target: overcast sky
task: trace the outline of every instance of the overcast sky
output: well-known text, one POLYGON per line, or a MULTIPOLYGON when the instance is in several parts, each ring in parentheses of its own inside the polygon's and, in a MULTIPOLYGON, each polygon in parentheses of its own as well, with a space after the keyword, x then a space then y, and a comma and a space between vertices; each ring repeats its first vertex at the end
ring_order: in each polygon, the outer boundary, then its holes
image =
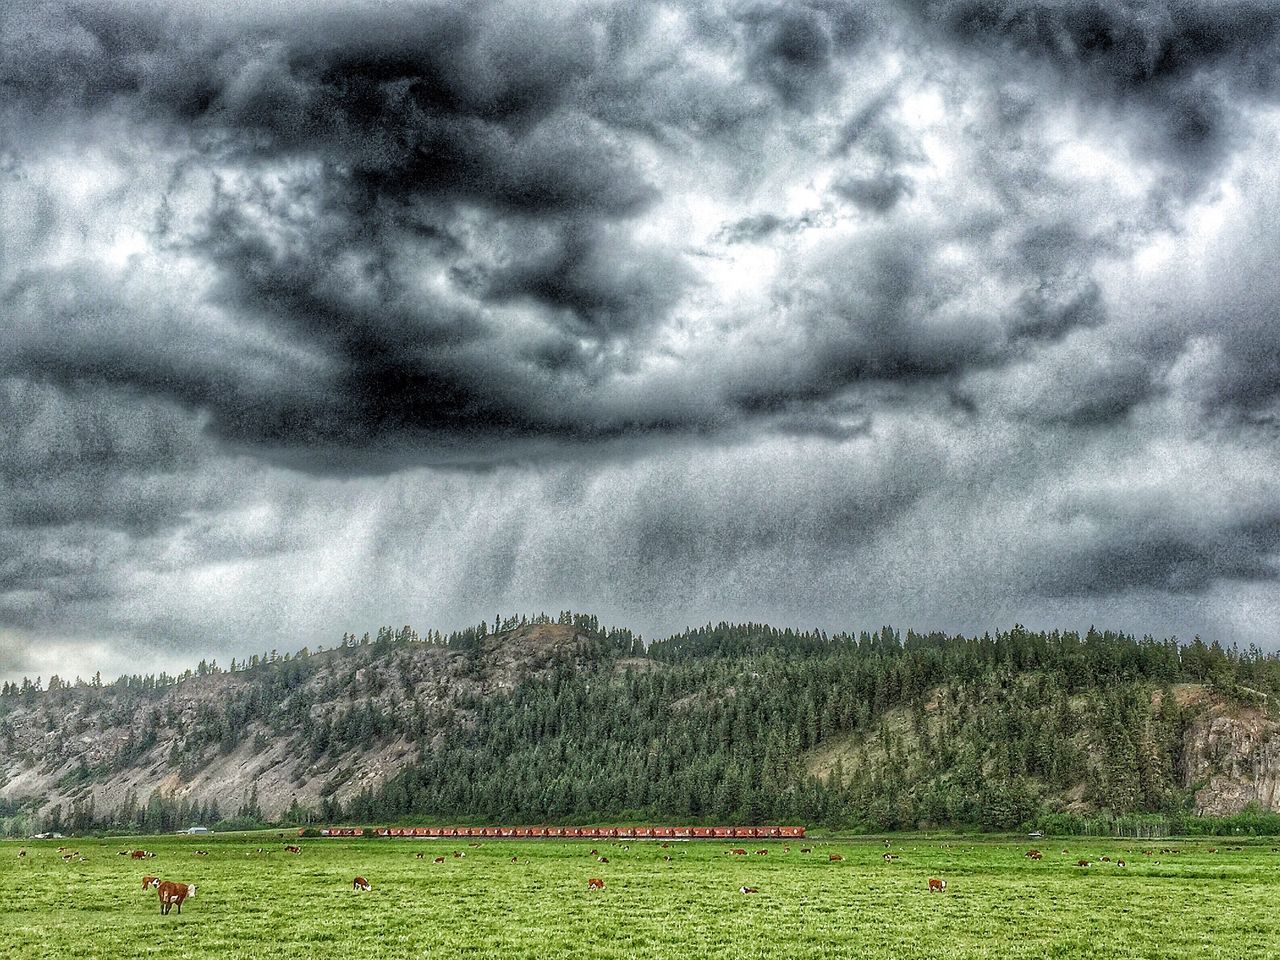
POLYGON ((652 636, 713 619, 841 628, 1099 627, 1280 647, 1280 3, 1074 0, 526 3, 12 2, 0 9, 0 677, 184 668, 199 659, 323 644, 385 624, 448 628, 515 611, 589 610, 652 636))

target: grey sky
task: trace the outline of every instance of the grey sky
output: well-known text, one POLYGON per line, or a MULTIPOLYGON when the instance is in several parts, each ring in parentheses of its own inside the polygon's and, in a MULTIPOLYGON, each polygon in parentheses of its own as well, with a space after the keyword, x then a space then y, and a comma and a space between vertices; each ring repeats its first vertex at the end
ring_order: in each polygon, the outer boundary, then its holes
POLYGON ((1096 625, 1280 647, 1280 290, 1273 265, 1280 250, 1280 3, 914 2, 622 3, 11 3, 0 15, 0 675, 182 668, 197 659, 324 643, 386 623, 447 628, 513 611, 587 609, 651 635, 712 619, 756 619, 801 626, 972 629, 1096 625))

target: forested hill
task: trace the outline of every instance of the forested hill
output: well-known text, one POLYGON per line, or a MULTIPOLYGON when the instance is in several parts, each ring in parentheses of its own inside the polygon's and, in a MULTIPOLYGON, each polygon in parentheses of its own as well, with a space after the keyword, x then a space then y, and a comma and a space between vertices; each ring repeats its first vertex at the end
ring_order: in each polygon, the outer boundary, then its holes
POLYGON ((1277 656, 1107 633, 1036 633, 1020 628, 980 638, 883 630, 855 635, 780 630, 757 624, 706 626, 645 646, 628 630, 603 628, 594 617, 508 618, 451 635, 384 629, 374 637, 345 636, 334 650, 256 657, 225 669, 208 663, 181 677, 8 684, 0 692, 0 808, 6 832, 124 827, 163 830, 203 822, 477 819, 509 822, 626 820, 780 822, 883 828, 953 824, 1005 829, 1069 814, 1228 813, 1280 810, 1280 660, 1277 656))

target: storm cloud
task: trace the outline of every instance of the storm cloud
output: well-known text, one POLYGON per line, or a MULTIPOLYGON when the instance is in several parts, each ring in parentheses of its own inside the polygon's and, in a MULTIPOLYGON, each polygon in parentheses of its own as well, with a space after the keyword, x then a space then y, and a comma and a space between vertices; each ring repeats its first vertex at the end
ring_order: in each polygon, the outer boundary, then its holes
POLYGON ((31 1, 0 10, 0 672, 76 670, 299 646, 386 622, 448 627, 511 610, 590 608, 651 633, 724 617, 836 626, 997 627, 1009 621, 1203 635, 1275 648, 1280 547, 1280 292, 1274 278, 1280 186, 1271 173, 1280 121, 1280 4, 1269 2, 800 2, 159 4, 31 1))

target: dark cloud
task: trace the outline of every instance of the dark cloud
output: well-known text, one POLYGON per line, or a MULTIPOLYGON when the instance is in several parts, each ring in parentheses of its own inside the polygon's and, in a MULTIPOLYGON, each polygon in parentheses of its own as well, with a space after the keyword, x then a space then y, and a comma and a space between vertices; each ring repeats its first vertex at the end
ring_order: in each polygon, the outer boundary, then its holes
POLYGON ((918 13, 924 22, 954 43, 1000 57, 1006 68, 1014 57, 1050 70, 1086 100, 1134 112, 1134 142, 1180 169, 1189 188, 1199 188, 1223 161, 1235 136, 1239 99, 1274 98, 1280 87, 1280 9, 1267 0, 1207 4, 1180 0, 1144 0, 1132 3, 1109 3, 1102 0, 910 0, 904 5, 918 13))
POLYGON ((1092 622, 1092 604, 1121 603, 1187 632, 1214 615, 1238 637, 1259 640, 1276 571, 1277 523, 1266 478, 1280 468, 1280 343, 1274 263, 1280 217, 1273 177, 1280 3, 926 2, 561 3, 259 4, 243 8, 96 1, 12 4, 0 10, 0 312, 0 647, 0 674, 91 653, 118 663, 128 650, 227 648, 227 638, 283 633, 302 645, 344 617, 459 625, 492 607, 595 607, 653 631, 713 617, 888 619, 965 629, 1059 614, 1092 622))
POLYGON ((1198 593, 1223 580, 1274 581, 1280 578, 1280 509, 1275 505, 1245 505, 1207 517, 1190 503, 1170 503, 1166 492, 1138 491, 1125 496, 1081 496, 1061 506, 1054 519, 1063 535, 1062 545, 1053 551, 1052 563, 1035 572, 1038 588, 1052 595, 1110 595, 1137 589, 1167 591, 1175 594, 1198 593))

